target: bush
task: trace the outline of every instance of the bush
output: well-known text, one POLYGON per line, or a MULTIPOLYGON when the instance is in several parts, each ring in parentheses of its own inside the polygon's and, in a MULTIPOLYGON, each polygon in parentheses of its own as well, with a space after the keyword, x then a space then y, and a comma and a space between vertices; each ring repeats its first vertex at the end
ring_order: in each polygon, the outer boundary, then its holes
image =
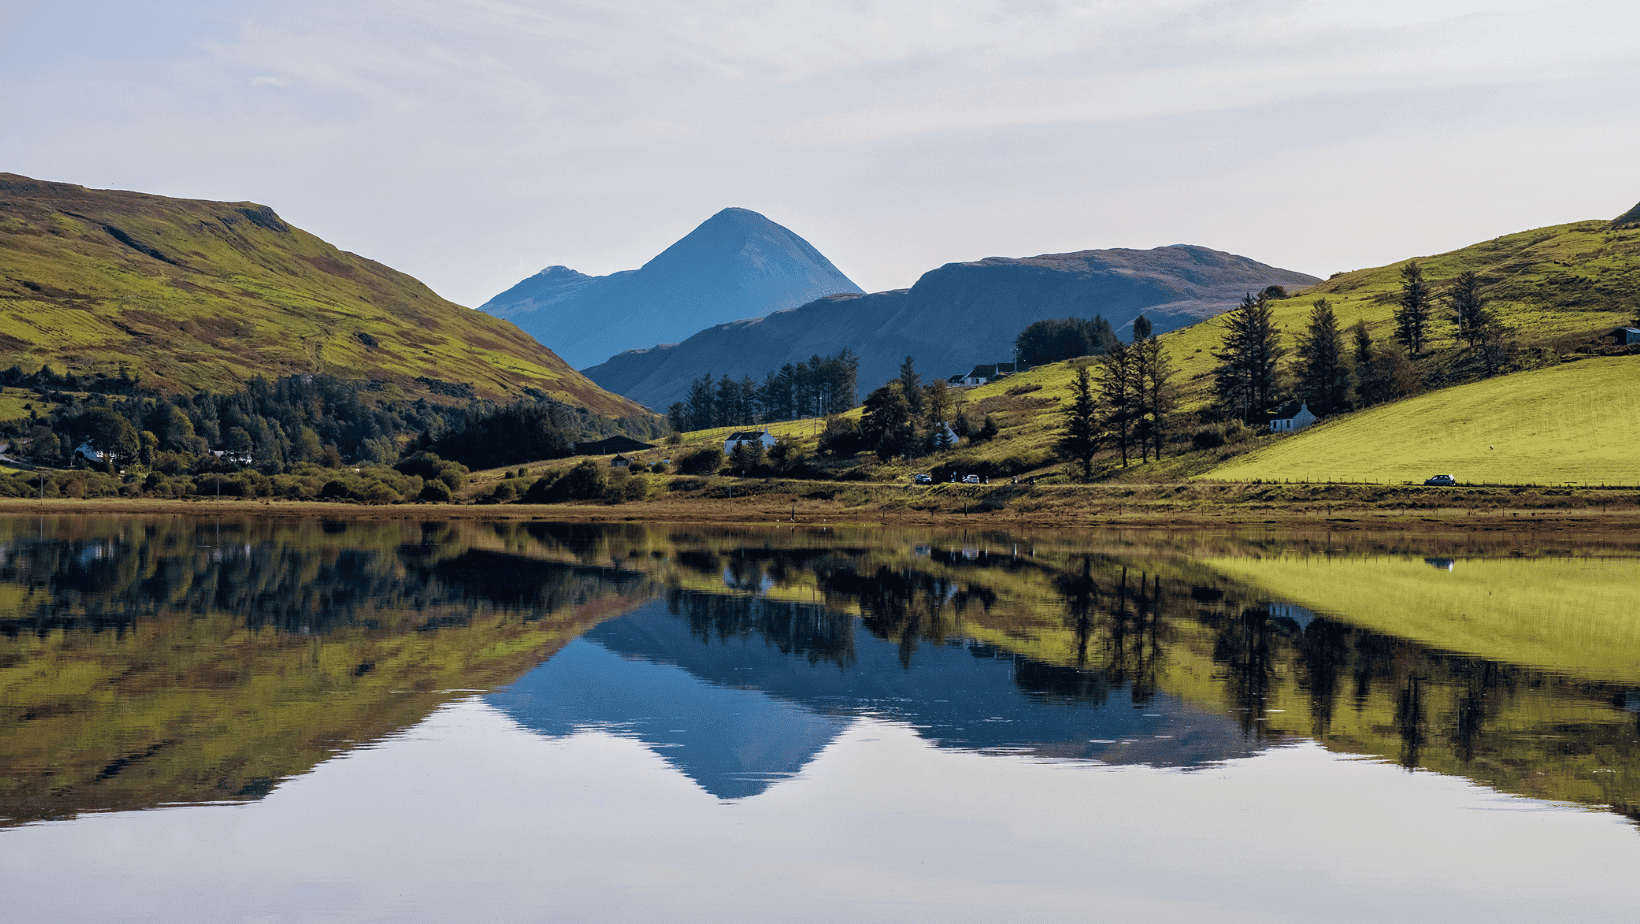
POLYGON ((418 495, 420 500, 431 503, 448 503, 453 500, 454 494, 450 486, 442 480, 429 480, 424 483, 418 495))
POLYGON ((1190 438, 1192 448, 1196 450, 1211 449, 1243 441, 1251 437, 1253 431, 1240 420, 1232 419, 1204 425, 1193 432, 1190 438))
POLYGON ((868 448, 861 434, 858 421, 851 418, 835 417, 828 420, 827 424, 818 441, 818 451, 823 454, 838 457, 851 457, 868 448))
POLYGON ((709 446, 682 457, 678 462, 679 471, 685 474, 694 475, 713 475, 723 467, 724 457, 722 450, 715 446, 709 446))

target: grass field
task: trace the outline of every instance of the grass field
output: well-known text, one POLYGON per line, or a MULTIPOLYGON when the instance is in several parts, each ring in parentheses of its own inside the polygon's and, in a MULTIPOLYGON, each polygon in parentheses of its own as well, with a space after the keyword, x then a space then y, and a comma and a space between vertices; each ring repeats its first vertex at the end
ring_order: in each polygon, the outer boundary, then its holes
POLYGON ((1549 558, 1526 560, 1459 559, 1447 571, 1442 559, 1277 556, 1270 558, 1215 558, 1204 562, 1216 571, 1265 590, 1275 602, 1292 602, 1324 615, 1442 649, 1498 661, 1543 668, 1586 679, 1640 681, 1640 618, 1636 617, 1635 592, 1640 586, 1640 562, 1633 559, 1549 558))
POLYGON ((1437 473, 1451 473, 1462 483, 1523 484, 1578 483, 1640 485, 1640 357, 1601 357, 1450 388, 1331 420, 1207 471, 1201 478, 1234 481, 1275 480, 1391 483, 1422 480, 1437 473))

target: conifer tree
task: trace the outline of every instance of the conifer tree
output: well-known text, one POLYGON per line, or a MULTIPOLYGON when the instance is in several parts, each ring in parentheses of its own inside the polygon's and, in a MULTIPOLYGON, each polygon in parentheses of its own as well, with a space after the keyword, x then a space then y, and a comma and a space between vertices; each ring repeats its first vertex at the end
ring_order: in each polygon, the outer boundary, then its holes
POLYGON ((1396 338, 1414 358, 1421 352, 1425 343, 1431 308, 1431 298, 1429 288, 1423 277, 1421 268, 1414 259, 1401 268, 1402 290, 1398 307, 1395 312, 1396 338))
POLYGON ((1114 437, 1121 455, 1124 469, 1129 464, 1133 433, 1137 417, 1136 408, 1137 389, 1135 385, 1134 369, 1135 365, 1134 348, 1118 341, 1101 359, 1101 375, 1099 386, 1102 408, 1102 427, 1114 437))
POLYGON ((1220 364, 1214 372, 1217 395, 1226 410, 1251 423, 1274 403, 1278 389, 1277 362, 1286 351, 1279 344, 1279 332, 1274 323, 1268 296, 1264 293, 1254 296, 1249 292, 1238 306, 1225 314, 1225 336, 1220 350, 1213 354, 1220 364))
POLYGON ((1063 455, 1079 463, 1084 481, 1090 479, 1092 474, 1092 460, 1098 448, 1100 434, 1099 411, 1093 385, 1086 366, 1079 366, 1072 384, 1072 400, 1064 409, 1064 421, 1057 447, 1063 455))
POLYGON ((1480 294, 1478 279, 1474 271, 1465 271, 1458 276, 1448 290, 1447 295, 1458 337, 1466 342, 1466 346, 1472 348, 1485 337, 1486 332, 1493 324, 1491 313, 1480 294))
MULTIPOLYGON (((1329 303, 1323 297, 1313 303, 1307 326, 1299 338, 1297 348, 1297 373, 1299 394, 1313 413, 1324 417, 1344 409, 1348 402, 1351 377, 1342 337, 1335 315, 1329 303)), ((1370 360, 1370 340, 1367 353, 1370 360)), ((1365 333, 1364 325, 1359 329, 1365 333)))

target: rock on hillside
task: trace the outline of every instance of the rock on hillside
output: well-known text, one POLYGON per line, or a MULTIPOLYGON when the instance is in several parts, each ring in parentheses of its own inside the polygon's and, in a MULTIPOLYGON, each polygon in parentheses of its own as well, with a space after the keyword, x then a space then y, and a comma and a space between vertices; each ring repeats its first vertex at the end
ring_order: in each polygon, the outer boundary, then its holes
POLYGON ((1635 206, 1625 213, 1614 220, 1613 225, 1614 229, 1623 229, 1633 227, 1640 226, 1640 204, 1636 204, 1635 206))
POLYGON ((796 234, 751 210, 732 208, 722 210, 639 269, 594 278, 562 266, 551 266, 486 302, 480 309, 515 323, 577 367, 598 363, 622 351, 680 340, 701 329, 735 319, 761 317, 778 310, 796 307, 823 296, 862 291, 811 245, 796 234))
POLYGON ((149 389, 230 391, 251 377, 317 373, 367 380, 408 395, 435 396, 466 392, 495 399, 521 398, 529 387, 606 417, 642 414, 641 408, 592 384, 512 324, 446 301, 410 276, 346 252, 286 223, 266 205, 176 199, 133 192, 105 191, 0 173, 0 342, 7 363, 81 373, 130 371, 149 389))
POLYGON ((1315 277, 1276 268, 1242 257, 1197 246, 1177 245, 1146 250, 1112 249, 1014 259, 994 257, 974 262, 950 264, 924 274, 911 289, 856 296, 834 296, 762 318, 737 321, 705 329, 679 344, 626 352, 584 372, 599 385, 660 410, 683 398, 690 383, 704 375, 757 378, 783 365, 849 348, 861 358, 858 380, 863 391, 894 377, 905 356, 912 356, 924 380, 967 372, 976 364, 1013 360, 1013 341, 1026 326, 1037 320, 1101 315, 1122 332, 1143 312, 1159 333, 1192 324, 1233 307, 1245 293, 1274 285, 1299 288, 1319 281, 1315 277))

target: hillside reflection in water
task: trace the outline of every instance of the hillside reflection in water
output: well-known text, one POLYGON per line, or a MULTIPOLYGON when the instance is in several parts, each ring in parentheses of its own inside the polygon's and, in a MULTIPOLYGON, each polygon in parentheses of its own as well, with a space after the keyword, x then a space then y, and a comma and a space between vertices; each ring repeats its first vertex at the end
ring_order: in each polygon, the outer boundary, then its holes
MULTIPOLYGON (((914 768, 924 795, 953 800, 937 824, 922 796, 914 813, 976 853, 966 896, 897 896, 908 913, 935 903, 977 911, 1004 900, 1020 871, 999 858, 1024 848, 1023 863, 1053 870, 1061 862, 1029 851, 1071 849, 1101 824, 1125 827, 1107 798, 1131 785, 1224 817, 1196 821, 1212 831, 1247 812, 1243 797, 1209 798, 1224 779, 1240 780, 1286 820, 1237 848, 1288 852, 1258 838, 1327 839, 1343 802, 1379 805, 1411 833, 1480 805, 1470 783, 1541 800, 1514 831, 1487 835, 1500 867, 1531 863, 1546 843, 1527 818, 1567 802, 1635 818, 1640 806, 1640 682, 1622 651, 1629 614, 1600 612, 1604 584, 1634 587, 1636 560, 1623 549, 1543 550, 1514 543, 1395 536, 1352 551, 1333 538, 1064 536, 447 523, 107 521, 0 520, 0 818, 14 825, 61 820, 0 833, 0 859, 24 862, 42 876, 53 845, 94 852, 118 812, 189 803, 241 803, 272 818, 307 817, 342 844, 378 838, 347 826, 336 801, 400 789, 406 768, 443 782, 386 811, 417 818, 354 817, 354 825, 428 825, 529 853, 503 819, 510 808, 612 825, 622 799, 652 806, 650 838, 667 841, 704 822, 676 781, 726 810, 787 811, 827 792, 871 821, 833 848, 874 854, 897 842, 892 810, 862 807, 862 791, 914 768), (1446 650, 1381 630, 1401 618, 1310 586, 1365 579, 1390 585, 1409 567, 1437 576, 1485 573, 1495 588, 1530 587, 1537 573, 1583 586, 1574 636, 1607 639, 1593 649, 1534 636, 1529 626, 1472 645, 1433 618, 1406 631, 1448 643, 1446 650), (1046 792, 1111 815, 1065 842, 1022 835, 1012 847, 981 814, 1040 818, 1046 792), (501 827, 479 831, 426 801, 457 800, 501 827), (509 788, 512 772, 558 790, 524 797, 509 788), (478 764, 459 749, 508 754, 501 765, 478 764), (1319 778, 1349 789, 1299 798, 1319 778), (1328 755, 1369 757, 1398 778, 1328 755), (1468 783, 1445 790, 1416 768, 1468 783), (583 759, 601 766, 594 782, 576 775, 583 759), (469 805, 493 784, 498 802, 469 805)), ((1599 886, 1595 870, 1640 857, 1640 838, 1557 835, 1554 849, 1584 858, 1585 870, 1536 883, 1544 897, 1569 888, 1591 909, 1635 908, 1636 886, 1599 886)), ((1045 918, 1100 897, 1072 878, 1034 880, 1019 917, 1045 918)), ((1120 892, 1136 916, 1162 918, 1174 899, 1164 878, 1120 892)), ((560 858, 592 882, 672 875, 615 865, 591 869, 560 858)), ((1436 875, 1406 867, 1389 877, 1438 883, 1487 859, 1481 854, 1436 875)), ((1153 805, 1149 840, 1193 836, 1153 805)), ((335 908, 281 900, 279 919, 322 918, 335 908)), ((1197 875, 1217 881, 1243 861, 1193 857, 1197 875)), ((730 825, 709 848, 731 857, 743 850, 730 825)), ((1458 584, 1430 612, 1475 605, 1458 584)), ((193 808, 182 826, 212 825, 220 806, 193 808)), ((1499 901, 1497 912, 1523 921, 1534 902, 1499 901)), ((409 908, 388 905, 351 916, 406 919, 409 908)), ((1472 902, 1475 882, 1431 886, 1472 902)), ((1249 896, 1231 903, 1242 912, 1277 913, 1249 896)), ((499 919, 528 919, 527 904, 493 909, 499 919)), ((451 869, 427 880, 477 887, 451 869)), ((794 829, 794 844, 838 834, 794 829)), ((1361 919, 1387 910, 1362 898, 1361 919)), ((226 908, 249 894, 226 886, 226 908)))

